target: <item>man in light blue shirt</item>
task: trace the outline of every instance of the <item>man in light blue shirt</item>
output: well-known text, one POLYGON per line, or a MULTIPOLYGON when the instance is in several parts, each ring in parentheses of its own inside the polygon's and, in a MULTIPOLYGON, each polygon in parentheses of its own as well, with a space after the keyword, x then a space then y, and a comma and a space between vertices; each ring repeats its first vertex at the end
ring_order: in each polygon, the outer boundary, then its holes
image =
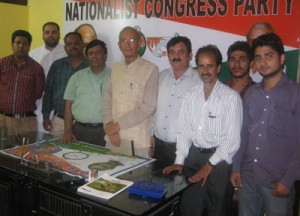
POLYGON ((78 72, 71 77, 68 83, 64 96, 66 103, 64 115, 65 117, 65 131, 62 140, 64 142, 68 142, 74 140, 78 140, 98 145, 105 146, 102 111, 102 99, 104 86, 110 70, 107 66, 106 68, 107 52, 106 44, 102 41, 95 39, 86 46, 86 53, 90 66, 78 72), (73 124, 73 119, 76 122, 73 124))
POLYGON ((154 116, 153 127, 154 138, 152 140, 152 156, 164 166, 168 166, 174 163, 175 157, 177 137, 176 139, 177 123, 178 117, 181 104, 186 92, 193 87, 201 83, 198 73, 191 67, 190 62, 192 59, 192 46, 190 41, 187 37, 177 36, 179 37, 174 37, 168 42, 167 46, 168 56, 171 67, 161 72, 159 78, 159 86, 157 103, 156 112, 154 116))

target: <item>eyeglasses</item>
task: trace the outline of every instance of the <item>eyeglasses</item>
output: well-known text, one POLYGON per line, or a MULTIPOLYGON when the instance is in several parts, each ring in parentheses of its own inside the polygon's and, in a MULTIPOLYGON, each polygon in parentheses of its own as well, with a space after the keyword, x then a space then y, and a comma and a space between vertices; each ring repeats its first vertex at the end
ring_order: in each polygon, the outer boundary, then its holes
POLYGON ((128 39, 121 39, 120 38, 119 43, 123 44, 130 43, 131 44, 136 43, 139 41, 135 38, 132 38, 128 39))

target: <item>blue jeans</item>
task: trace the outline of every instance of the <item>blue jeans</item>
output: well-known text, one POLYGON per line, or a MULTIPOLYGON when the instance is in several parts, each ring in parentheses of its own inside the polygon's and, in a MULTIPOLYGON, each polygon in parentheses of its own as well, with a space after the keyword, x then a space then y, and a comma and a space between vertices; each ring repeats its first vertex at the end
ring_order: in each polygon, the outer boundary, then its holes
POLYGON ((272 190, 273 190, 272 186, 256 186, 250 183, 244 183, 242 187, 238 189, 239 203, 239 216, 263 216, 266 211, 266 216, 293 216, 293 208, 295 192, 294 187, 291 189, 291 193, 288 197, 284 198, 277 197, 272 195, 272 190))

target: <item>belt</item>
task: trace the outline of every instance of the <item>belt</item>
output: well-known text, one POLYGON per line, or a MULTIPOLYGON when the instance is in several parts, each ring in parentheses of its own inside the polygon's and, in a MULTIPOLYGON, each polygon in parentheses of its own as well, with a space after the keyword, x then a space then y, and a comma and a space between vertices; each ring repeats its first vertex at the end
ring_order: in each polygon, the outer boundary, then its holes
POLYGON ((54 115, 58 117, 59 118, 64 119, 64 114, 60 114, 56 112, 54 112, 54 115))
POLYGON ((84 123, 76 121, 76 123, 82 126, 87 127, 95 127, 93 128, 98 127, 103 127, 103 123, 84 123))
POLYGON ((1 114, 8 117, 17 118, 31 117, 35 117, 36 116, 34 112, 20 113, 7 113, 0 111, 0 115, 1 114))
POLYGON ((167 146, 176 146, 176 142, 166 142, 157 138, 156 136, 155 139, 158 143, 159 143, 163 144, 167 146))
POLYGON ((193 145, 196 150, 202 153, 214 153, 216 151, 217 147, 209 148, 201 148, 194 145, 193 145))

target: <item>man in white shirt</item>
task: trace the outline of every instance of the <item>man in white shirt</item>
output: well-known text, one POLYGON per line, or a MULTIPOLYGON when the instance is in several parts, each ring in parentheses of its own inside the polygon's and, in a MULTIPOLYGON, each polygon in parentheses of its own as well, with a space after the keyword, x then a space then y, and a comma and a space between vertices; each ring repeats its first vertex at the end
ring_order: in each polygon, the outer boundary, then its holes
POLYGON ((152 156, 163 166, 168 166, 174 163, 176 156, 176 146, 177 138, 176 134, 177 130, 177 122, 181 104, 186 92, 193 87, 200 84, 201 81, 197 72, 190 64, 192 57, 192 46, 190 41, 187 37, 180 36, 171 38, 167 45, 168 57, 171 67, 159 73, 159 85, 156 112, 154 116, 153 125, 153 130, 154 136, 152 140, 152 156))
MULTIPOLYGON (((54 22, 48 22, 44 24, 42 29, 43 33, 43 39, 45 44, 32 50, 29 54, 32 58, 42 65, 43 69, 44 69, 45 77, 46 78, 50 67, 52 63, 56 60, 61 58, 66 57, 66 53, 62 44, 59 44, 60 36, 60 28, 58 24, 54 22)), ((43 116, 41 112, 42 106, 42 99, 41 99, 37 101, 37 109, 35 113, 37 116, 37 130, 42 132, 49 133, 43 129, 43 116)))
POLYGON ((219 216, 225 214, 226 210, 227 199, 232 199, 228 193, 229 180, 231 169, 232 157, 238 149, 240 144, 240 134, 242 122, 242 102, 238 93, 219 81, 217 76, 221 68, 222 56, 218 48, 212 45, 201 47, 197 52, 196 57, 196 64, 198 68, 199 75, 203 83, 191 89, 186 95, 182 103, 178 121, 177 138, 177 148, 175 164, 163 169, 163 173, 168 174, 173 171, 184 172, 189 182, 194 184, 183 193, 181 204, 181 216, 192 215, 202 216, 205 210, 208 216, 219 216))

